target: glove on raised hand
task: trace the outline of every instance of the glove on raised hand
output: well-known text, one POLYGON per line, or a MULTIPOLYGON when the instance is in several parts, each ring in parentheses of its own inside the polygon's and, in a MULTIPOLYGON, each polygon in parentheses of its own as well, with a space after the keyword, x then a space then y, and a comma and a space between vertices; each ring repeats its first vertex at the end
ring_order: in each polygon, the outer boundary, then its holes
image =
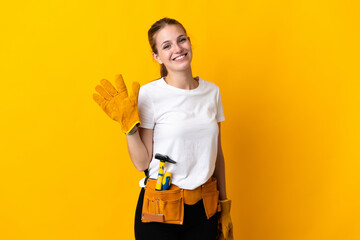
POLYGON ((230 199, 225 199, 227 200, 219 200, 221 207, 221 213, 219 221, 219 227, 220 235, 218 239, 223 240, 233 240, 233 226, 230 215, 231 201, 230 199))
POLYGON ((100 95, 94 93, 93 98, 98 104, 105 112, 110 118, 120 123, 123 132, 128 133, 137 125, 141 125, 139 112, 137 107, 138 103, 138 97, 140 86, 139 82, 132 82, 132 94, 128 97, 128 92, 125 84, 121 74, 116 77, 115 82, 117 89, 106 79, 102 79, 101 82, 102 86, 98 85, 94 88, 100 95))

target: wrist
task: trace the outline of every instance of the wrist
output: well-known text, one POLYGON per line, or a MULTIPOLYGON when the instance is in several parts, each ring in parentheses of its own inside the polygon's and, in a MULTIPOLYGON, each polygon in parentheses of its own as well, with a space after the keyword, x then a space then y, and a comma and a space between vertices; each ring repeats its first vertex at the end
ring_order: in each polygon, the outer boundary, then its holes
POLYGON ((126 135, 131 135, 135 134, 138 130, 138 128, 136 125, 134 128, 133 127, 129 133, 126 133, 126 135))
POLYGON ((220 191, 219 196, 219 200, 226 200, 227 199, 227 195, 226 192, 224 192, 220 191))

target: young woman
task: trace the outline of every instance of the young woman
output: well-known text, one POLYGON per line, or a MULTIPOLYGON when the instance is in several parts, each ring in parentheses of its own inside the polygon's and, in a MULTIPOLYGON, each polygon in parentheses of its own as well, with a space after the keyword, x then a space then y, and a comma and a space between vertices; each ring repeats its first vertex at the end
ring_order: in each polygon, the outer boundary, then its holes
POLYGON ((153 24, 148 32, 148 37, 154 59, 161 65, 161 78, 144 85, 140 88, 139 83, 133 82, 132 88, 133 92, 129 97, 121 75, 115 80, 116 90, 106 78, 101 80, 102 86, 98 85, 95 89, 101 96, 94 94, 94 99, 112 119, 120 122, 127 139, 127 144, 130 157, 135 167, 140 171, 145 171, 147 177, 139 181, 141 189, 135 215, 135 236, 137 240, 188 239, 233 239, 230 211, 231 200, 227 199, 225 179, 224 159, 221 145, 220 122, 225 120, 219 87, 212 83, 204 80, 198 76, 194 78, 192 74, 191 61, 193 56, 190 39, 187 35, 185 28, 178 21, 168 18, 163 18, 153 24), (164 173, 171 173, 171 184, 169 189, 156 190, 160 171, 158 154, 175 162, 165 162, 164 173))

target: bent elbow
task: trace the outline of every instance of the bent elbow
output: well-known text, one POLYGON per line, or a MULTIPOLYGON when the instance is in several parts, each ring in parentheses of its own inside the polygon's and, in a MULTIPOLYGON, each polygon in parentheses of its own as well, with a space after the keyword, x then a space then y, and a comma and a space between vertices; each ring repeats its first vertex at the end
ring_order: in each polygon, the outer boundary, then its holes
POLYGON ((144 172, 147 168, 143 166, 139 166, 135 168, 140 172, 144 172))
POLYGON ((136 165, 135 166, 135 167, 138 171, 143 172, 147 169, 148 169, 148 165, 146 164, 138 164, 136 165))
POLYGON ((147 168, 148 170, 149 164, 150 162, 148 158, 143 158, 141 159, 132 159, 133 164, 138 171, 142 172, 146 170, 147 168))

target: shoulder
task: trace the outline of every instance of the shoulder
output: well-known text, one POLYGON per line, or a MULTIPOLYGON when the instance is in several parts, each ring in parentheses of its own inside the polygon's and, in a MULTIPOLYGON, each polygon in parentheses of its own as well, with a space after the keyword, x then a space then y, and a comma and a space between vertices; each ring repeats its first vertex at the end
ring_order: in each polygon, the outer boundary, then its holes
POLYGON ((210 90, 219 91, 219 86, 214 83, 210 81, 204 80, 206 79, 199 78, 203 85, 205 90, 210 90))
POLYGON ((140 87, 139 94, 144 93, 148 93, 149 91, 149 93, 153 92, 161 86, 161 82, 162 78, 158 78, 160 79, 156 79, 149 82, 141 86, 140 87))

